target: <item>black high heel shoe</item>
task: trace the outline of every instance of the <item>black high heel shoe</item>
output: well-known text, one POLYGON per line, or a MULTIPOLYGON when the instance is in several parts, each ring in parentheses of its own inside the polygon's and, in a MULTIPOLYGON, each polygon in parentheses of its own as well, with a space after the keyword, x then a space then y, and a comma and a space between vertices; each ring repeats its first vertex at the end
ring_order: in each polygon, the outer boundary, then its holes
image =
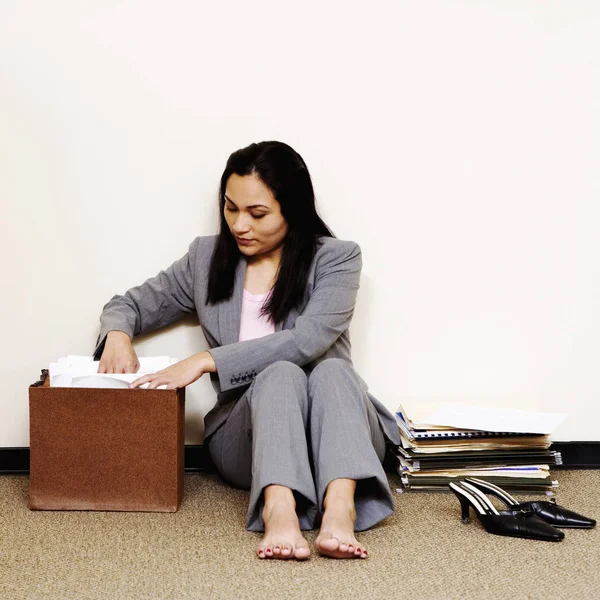
POLYGON ((533 539, 545 541, 561 541, 564 537, 564 533, 552 527, 537 517, 529 510, 505 511, 501 514, 483 493, 475 487, 462 481, 448 483, 450 488, 460 501, 462 512, 462 520, 464 524, 470 522, 469 513, 470 506, 474 509, 477 516, 483 525, 487 532, 498 535, 533 539))
POLYGON ((483 480, 475 478, 466 478, 464 481, 469 483, 481 490, 497 497, 501 500, 508 506, 510 510, 516 510, 529 509, 538 517, 547 523, 555 527, 566 528, 580 528, 587 529, 595 527, 596 521, 565 508, 559 505, 554 501, 529 501, 520 503, 503 489, 495 485, 483 480))

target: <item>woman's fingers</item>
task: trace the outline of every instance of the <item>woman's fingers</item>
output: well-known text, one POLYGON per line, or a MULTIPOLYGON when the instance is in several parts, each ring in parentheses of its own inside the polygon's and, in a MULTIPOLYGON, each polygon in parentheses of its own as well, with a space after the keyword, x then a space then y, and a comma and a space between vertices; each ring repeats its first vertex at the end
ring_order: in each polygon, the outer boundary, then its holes
POLYGON ((129 387, 134 388, 138 387, 144 384, 144 383, 148 383, 148 386, 144 389, 155 389, 162 385, 166 385, 167 389, 171 389, 170 382, 164 377, 160 375, 160 373, 153 374, 147 375, 137 379, 132 382, 129 387))
POLYGON ((159 386, 164 384, 164 382, 162 382, 160 378, 156 377, 158 378, 154 378, 149 384, 147 388, 148 389, 155 389, 159 386))
POLYGON ((152 376, 151 375, 147 375, 139 378, 133 381, 129 386, 131 388, 135 388, 149 381, 152 376))

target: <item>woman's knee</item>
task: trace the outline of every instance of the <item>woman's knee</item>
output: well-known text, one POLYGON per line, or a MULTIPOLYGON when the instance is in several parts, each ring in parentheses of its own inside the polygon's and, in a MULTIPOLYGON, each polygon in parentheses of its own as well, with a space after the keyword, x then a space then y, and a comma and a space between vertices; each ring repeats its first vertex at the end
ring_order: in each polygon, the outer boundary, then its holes
POLYGON ((254 387, 249 402, 254 412, 259 406, 270 411, 274 403, 281 411, 283 404, 292 407, 300 406, 304 415, 308 405, 308 380, 305 372, 297 365, 288 361, 278 361, 271 364, 258 374, 255 380, 254 387))
POLYGON ((322 383, 329 383, 335 380, 336 377, 344 377, 349 374, 354 376, 354 368, 352 364, 345 359, 337 358, 328 358, 319 363, 312 371, 308 379, 309 387, 313 387, 321 384, 322 383))
POLYGON ((257 383, 277 379, 294 382, 306 386, 307 384, 307 376, 303 369, 294 363, 287 361, 276 361, 265 368, 255 378, 257 383))

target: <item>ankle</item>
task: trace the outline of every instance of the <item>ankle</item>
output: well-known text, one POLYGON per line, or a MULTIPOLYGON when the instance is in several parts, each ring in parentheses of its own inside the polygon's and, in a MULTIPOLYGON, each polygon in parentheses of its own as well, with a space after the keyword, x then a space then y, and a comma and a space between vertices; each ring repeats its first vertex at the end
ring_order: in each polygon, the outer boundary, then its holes
POLYGON ((354 505, 354 496, 356 488, 356 481, 349 479, 335 479, 330 482, 327 488, 323 504, 326 509, 327 507, 327 503, 332 501, 336 502, 343 502, 354 505))
POLYGON ((264 509, 269 510, 278 505, 282 505, 291 506, 295 511, 296 503, 292 490, 287 487, 275 484, 264 487, 264 509))

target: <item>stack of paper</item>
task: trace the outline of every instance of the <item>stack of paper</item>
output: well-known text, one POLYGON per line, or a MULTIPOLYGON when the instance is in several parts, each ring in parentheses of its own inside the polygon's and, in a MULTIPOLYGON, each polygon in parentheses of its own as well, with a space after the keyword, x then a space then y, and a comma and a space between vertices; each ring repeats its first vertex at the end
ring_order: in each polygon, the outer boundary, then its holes
MULTIPOLYGON (((130 383, 141 377, 164 369, 178 362, 178 359, 166 356, 150 357, 139 357, 140 367, 136 373, 98 373, 99 361, 94 361, 92 356, 83 356, 71 355, 59 358, 57 362, 49 363, 50 387, 117 388, 128 388, 130 383)), ((148 382, 138 387, 145 390, 148 386, 148 382)), ((166 385, 161 385, 155 389, 166 389, 166 385)))
POLYGON ((549 434, 566 418, 566 414, 536 413, 504 409, 473 407, 446 403, 442 408, 429 415, 426 422, 411 421, 401 406, 396 413, 402 444, 398 447, 398 471, 401 477, 402 487, 399 491, 412 490, 433 490, 448 491, 448 482, 456 478, 475 477, 488 480, 513 491, 548 491, 558 486, 558 482, 550 480, 549 465, 560 465, 562 461, 560 453, 550 450, 549 434))

